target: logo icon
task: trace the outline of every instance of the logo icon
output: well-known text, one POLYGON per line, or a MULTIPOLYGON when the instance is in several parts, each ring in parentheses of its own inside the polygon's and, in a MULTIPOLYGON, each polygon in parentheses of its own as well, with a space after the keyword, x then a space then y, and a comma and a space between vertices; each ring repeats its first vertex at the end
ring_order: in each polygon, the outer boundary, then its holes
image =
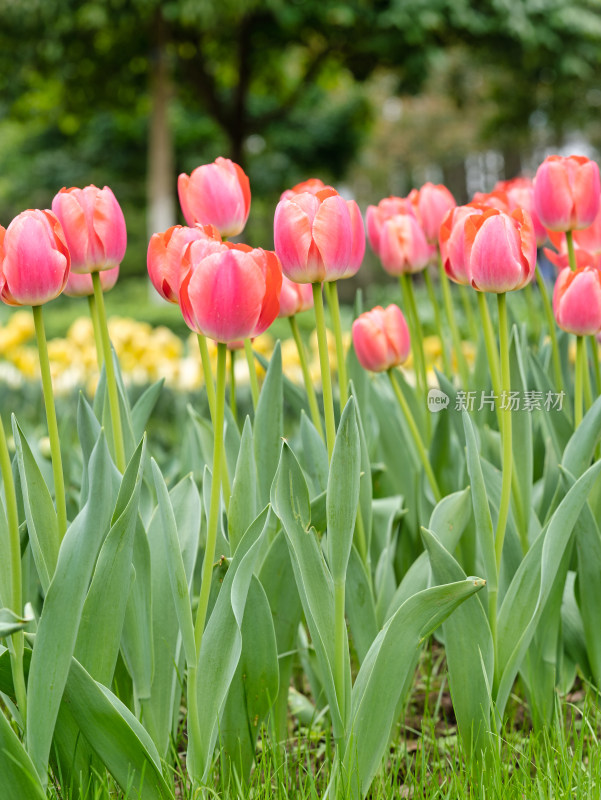
POLYGON ((449 404, 449 396, 438 388, 433 388, 429 390, 427 398, 427 405, 430 412, 435 413, 439 412, 446 408, 449 404))

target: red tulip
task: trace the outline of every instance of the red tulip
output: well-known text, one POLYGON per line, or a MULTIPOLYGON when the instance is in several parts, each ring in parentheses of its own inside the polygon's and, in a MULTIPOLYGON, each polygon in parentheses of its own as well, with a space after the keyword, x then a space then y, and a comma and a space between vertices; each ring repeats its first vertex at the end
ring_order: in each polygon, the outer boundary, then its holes
POLYGON ((313 293, 311 284, 301 284, 291 281, 285 276, 283 276, 280 298, 280 304, 279 317, 289 317, 313 307, 313 293))
POLYGON ((380 230, 379 239, 379 255, 385 270, 392 275, 399 275, 405 273, 414 273, 422 270, 435 258, 435 249, 427 242, 424 232, 416 218, 408 213, 392 217, 384 222, 380 230))
POLYGON ((71 256, 71 271, 78 273, 88 273, 111 269, 120 264, 125 253, 127 241, 125 221, 122 211, 111 189, 105 186, 102 190, 91 184, 83 189, 74 187, 61 189, 53 199, 52 209, 61 223, 71 256))
POLYGON ((528 178, 522 177, 512 179, 498 182, 495 187, 495 191, 503 193, 507 199, 510 212, 518 208, 522 208, 528 211, 532 218, 536 237, 537 245, 541 246, 548 238, 546 229, 541 222, 534 208, 534 187, 533 182, 528 178))
POLYGON ((439 230, 439 246, 444 269, 448 276, 457 283, 465 285, 471 285, 471 277, 468 270, 465 255, 465 221, 471 215, 482 215, 487 208, 475 203, 453 208, 445 215, 439 230))
POLYGON ((474 195, 470 204, 478 205, 487 208, 493 208, 506 213, 510 213, 511 209, 509 199, 505 191, 496 189, 490 192, 476 192, 474 195))
POLYGON ((153 234, 149 243, 147 255, 147 266, 150 279, 158 293, 169 302, 179 303, 179 289, 185 273, 182 261, 182 255, 187 245, 192 241, 200 240, 204 243, 207 253, 219 250, 222 246, 221 238, 216 228, 212 225, 187 227, 176 225, 163 232, 153 234))
POLYGON ((306 192, 314 195, 325 189, 333 189, 333 187, 326 185, 320 178, 311 178, 297 184, 290 189, 285 190, 281 195, 280 200, 289 199, 294 196, 306 192))
POLYGON ((465 259, 473 287, 480 291, 503 293, 521 288, 532 280, 535 272, 537 251, 532 219, 526 210, 518 209, 510 215, 490 208, 481 215, 473 214, 465 219, 465 259))
POLYGON ((555 285, 553 297, 553 308, 558 326, 568 332, 580 336, 597 334, 601 329, 601 271, 594 266, 580 266, 573 272, 568 266, 560 272, 555 285))
POLYGON ((380 257, 380 235, 383 224, 388 220, 395 216, 408 214, 415 217, 415 211, 411 202, 407 199, 391 196, 380 201, 377 206, 370 205, 367 209, 366 216, 366 223, 368 240, 373 251, 380 257))
POLYGON ((193 241, 187 246, 183 256, 185 275, 180 288, 180 305, 185 321, 190 328, 219 342, 227 343, 258 336, 269 327, 279 312, 279 301, 282 278, 281 266, 275 253, 240 245, 223 246, 219 251, 207 254, 205 243, 201 241, 193 241))
POLYGON ((437 242, 441 223, 448 211, 456 206, 456 202, 450 191, 442 184, 436 185, 428 181, 418 190, 412 190, 408 198, 415 210, 416 216, 422 227, 429 243, 433 244, 437 242))
POLYGON ((599 169, 596 163, 584 157, 578 156, 563 157, 555 155, 546 158, 537 171, 534 183, 534 201, 536 211, 543 225, 551 231, 564 231, 587 228, 592 224, 599 210, 601 199, 601 189, 599 169))
POLYGON ((284 273, 289 279, 298 283, 311 283, 337 280, 353 276, 361 265, 365 248, 365 233, 360 212, 355 201, 346 201, 333 189, 327 187, 315 194, 304 192, 280 201, 277 206, 274 219, 274 232, 275 250, 281 262, 284 273))
MULTIPOLYGON (((80 297, 92 295, 94 292, 91 273, 75 273, 70 271, 68 279, 64 290, 64 294, 71 297, 80 297)), ((111 290, 115 285, 119 275, 120 267, 118 265, 109 270, 104 270, 99 273, 101 286, 104 292, 111 290)))
POLYGON ((189 176, 183 172, 178 179, 178 194, 184 216, 189 226, 199 223, 203 225, 214 225, 222 236, 237 236, 244 228, 249 214, 251 199, 249 180, 241 167, 230 160, 220 157, 213 163, 197 167, 189 176))
POLYGON ((35 306, 42 305, 58 296, 63 290, 66 284, 70 267, 70 255, 61 226, 56 216, 50 210, 27 210, 15 217, 5 231, 0 234, 0 297, 6 304, 14 306, 28 305, 35 306))
POLYGON ((380 306, 362 314, 352 323, 352 338, 355 351, 360 364, 367 370, 375 372, 384 371, 401 364, 407 359, 410 352, 410 337, 408 327, 404 317, 398 306, 391 304, 385 310, 380 306))

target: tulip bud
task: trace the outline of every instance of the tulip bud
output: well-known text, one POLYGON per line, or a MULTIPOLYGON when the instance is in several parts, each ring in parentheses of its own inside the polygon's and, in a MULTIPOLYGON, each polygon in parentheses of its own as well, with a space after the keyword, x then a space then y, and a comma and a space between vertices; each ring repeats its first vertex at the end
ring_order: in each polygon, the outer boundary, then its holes
POLYGON ((352 339, 357 358, 364 369, 375 372, 381 372, 401 364, 408 358, 410 351, 410 337, 408 327, 404 317, 398 306, 391 304, 385 309, 379 306, 362 314, 352 324, 352 339))
POLYGON ((465 221, 471 215, 481 215, 487 209, 474 203, 466 206, 459 206, 452 209, 445 216, 441 224, 439 232, 439 245, 443 266, 447 275, 458 284, 471 285, 471 278, 467 266, 465 255, 465 221))
POLYGON ((294 195, 278 203, 274 219, 274 239, 276 252, 281 262, 284 273, 290 280, 300 283, 311 283, 337 280, 353 276, 361 265, 365 248, 365 233, 360 211, 355 201, 346 201, 330 187, 313 194, 306 192, 294 195))
POLYGON ((596 163, 584 157, 578 156, 563 157, 555 155, 546 158, 537 171, 534 183, 534 199, 535 209, 543 225, 551 231, 567 231, 586 228, 592 224, 599 210, 601 201, 601 187, 599 169, 596 163))
MULTIPOLYGON (((91 273, 83 273, 79 274, 71 271, 64 290, 64 294, 71 297, 80 297, 92 295, 94 291, 92 277, 91 273)), ((102 290, 106 292, 113 288, 118 278, 120 269, 119 265, 109 270, 104 270, 99 273, 102 290)))
POLYGON ((449 190, 442 184, 436 185, 428 181, 418 190, 412 190, 408 198, 415 210, 416 216, 423 229, 429 244, 433 244, 437 242, 441 222, 449 210, 456 206, 455 199, 449 190))
POLYGON ((6 230, 0 233, 0 297, 6 304, 14 306, 28 305, 35 306, 41 305, 55 298, 63 291, 69 275, 70 257, 62 228, 56 216, 50 210, 27 210, 15 217, 6 230))
POLYGON ((205 243, 199 240, 192 242, 187 246, 183 256, 185 275, 180 288, 180 306, 187 325, 193 330, 217 341, 227 343, 258 336, 269 327, 279 312, 279 301, 282 279, 281 266, 275 253, 240 245, 223 247, 218 251, 207 254, 205 243))
POLYGON ((509 215, 494 209, 489 209, 481 215, 472 214, 465 219, 465 259, 473 287, 480 291, 503 293, 521 288, 532 280, 535 273, 537 249, 532 220, 527 211, 519 209, 509 215))
POLYGON ((388 220, 395 216, 408 214, 415 217, 415 211, 411 202, 407 199, 391 196, 380 201, 377 206, 370 205, 367 209, 366 216, 366 223, 368 240, 373 251, 380 257, 380 235, 383 224, 388 220))
POLYGON ((414 273, 423 270, 435 257, 435 250, 427 241, 423 230, 415 217, 407 214, 393 216, 384 222, 380 230, 379 243, 379 255, 385 270, 392 275, 399 275, 405 273, 414 273))
POLYGON ((313 307, 313 293, 311 284, 301 284, 291 281, 285 276, 283 276, 280 298, 280 308, 278 316, 283 318, 290 317, 313 307))
POLYGON ((221 238, 216 228, 212 225, 187 227, 176 225, 163 232, 153 234, 149 243, 147 255, 147 266, 150 279, 158 293, 165 299, 172 303, 179 303, 179 289, 183 278, 185 274, 182 259, 183 252, 190 242, 198 240, 203 242, 207 253, 216 251, 222 248, 221 238))
POLYGON ((584 336, 596 334, 601 330, 601 271, 595 267, 589 266, 579 266, 573 271, 568 267, 562 269, 556 281, 553 297, 553 307, 556 320, 559 327, 568 332, 580 336, 584 336))
POLYGON ((222 236, 237 236, 244 228, 249 214, 251 199, 249 180, 240 166, 228 159, 220 157, 213 163, 197 167, 189 176, 183 172, 178 179, 178 193, 183 214, 190 227, 197 223, 203 225, 214 225, 222 236))
POLYGON ((120 264, 125 253, 127 241, 125 222, 122 211, 111 189, 105 186, 102 190, 91 184, 83 189, 75 188, 61 189, 53 199, 52 209, 61 223, 71 256, 71 271, 78 273, 88 273, 111 269, 120 264))

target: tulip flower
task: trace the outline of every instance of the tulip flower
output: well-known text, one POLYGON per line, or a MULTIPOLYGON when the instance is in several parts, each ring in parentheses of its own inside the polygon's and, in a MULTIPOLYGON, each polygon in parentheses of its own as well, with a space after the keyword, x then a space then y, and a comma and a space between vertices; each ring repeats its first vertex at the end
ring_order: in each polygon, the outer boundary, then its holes
MULTIPOLYGON (((92 296, 94 291, 92 277, 90 273, 81 273, 81 274, 70 272, 63 294, 72 297, 92 296)), ((120 269, 118 265, 109 270, 105 270, 100 273, 100 280, 103 292, 107 292, 113 288, 118 278, 120 269)))
POLYGON ((125 253, 127 241, 125 222, 122 211, 111 189, 105 186, 102 190, 91 184, 83 189, 74 187, 61 189, 53 199, 52 210, 61 223, 71 256, 71 271, 77 273, 88 273, 111 269, 120 264, 125 253))
POLYGON ((470 205, 475 205, 482 206, 486 208, 493 208, 506 213, 510 213, 510 201, 505 191, 497 189, 490 192, 476 192, 473 197, 470 205))
POLYGON ((294 195, 279 202, 275 212, 274 225, 275 250, 281 262, 284 274, 290 279, 298 283, 318 283, 351 277, 358 271, 363 258, 365 247, 365 234, 361 214, 355 201, 346 201, 333 189, 327 187, 314 194, 307 192, 294 195))
POLYGON ((410 351, 410 338, 408 326, 402 313, 398 306, 391 304, 385 310, 380 306, 362 314, 352 323, 352 335, 353 345, 359 362, 364 369, 375 372, 385 371, 401 364, 408 358, 410 351))
POLYGON ((237 236, 244 228, 249 214, 251 199, 249 180, 240 166, 228 159, 220 157, 213 163, 197 167, 189 176, 183 172, 178 179, 178 194, 183 214, 190 227, 197 223, 203 225, 214 225, 222 236, 237 236))
POLYGON ((392 275, 397 275, 419 272, 435 259, 435 249, 429 245, 423 230, 415 217, 408 214, 394 216, 385 221, 380 229, 379 242, 379 255, 385 270, 392 275))
POLYGON ((494 209, 490 209, 481 215, 473 214, 468 216, 465 221, 465 259, 473 287, 480 291, 503 293, 521 288, 533 279, 536 263, 536 242, 532 220, 528 212, 518 209, 510 215, 494 209))
POLYGON ((551 231, 571 231, 589 227, 595 219, 601 203, 601 189, 599 169, 596 163, 587 158, 580 156, 564 157, 553 155, 546 158, 537 171, 534 182, 534 201, 535 209, 543 225, 551 231))
POLYGON ((441 258, 445 272, 454 282, 465 285, 471 285, 471 277, 468 270, 465 255, 465 224, 468 217, 472 215, 482 215, 487 208, 484 206, 475 203, 456 207, 448 211, 441 224, 439 231, 439 243, 441 258))
POLYGON ((302 284, 296 283, 283 276, 280 298, 280 308, 278 317, 287 318, 312 308, 313 306, 313 294, 311 284, 302 284))
POLYGON ((222 248, 221 238, 217 229, 213 225, 185 227, 180 225, 176 225, 163 232, 153 234, 149 243, 147 255, 147 265, 149 276, 154 287, 165 300, 177 304, 179 300, 179 288, 185 274, 182 259, 183 252, 188 244, 192 241, 198 240, 203 242, 207 253, 217 251, 222 248))
POLYGON ((380 235, 382 227, 386 221, 395 216, 408 214, 415 217, 415 210, 413 204, 407 199, 392 196, 387 198, 382 199, 377 206, 370 205, 367 209, 366 216, 366 224, 368 240, 373 251, 380 257, 380 235))
POLYGON ((540 220, 534 206, 534 186, 531 179, 524 177, 520 177, 512 179, 498 182, 493 190, 493 194, 498 192, 503 193, 507 201, 508 206, 507 211, 511 212, 519 208, 524 209, 530 213, 534 227, 537 244, 540 247, 546 240, 548 236, 547 231, 540 220))
POLYGON ((455 199, 449 190, 442 184, 436 185, 428 181, 418 190, 412 190, 408 197, 415 210, 416 216, 420 223, 425 234, 427 240, 431 245, 437 242, 441 223, 448 211, 456 206, 455 199))
POLYGON ((596 335, 601 329, 601 270, 589 264, 580 266, 573 272, 568 266, 561 270, 556 281, 553 296, 553 308, 558 325, 561 329, 578 336, 596 335))
POLYGON ((67 282, 70 266, 70 255, 60 223, 56 216, 50 210, 27 210, 18 215, 0 235, 0 297, 7 304, 13 306, 40 306, 58 296, 63 290, 67 282))
POLYGON ((294 196, 306 192, 315 195, 319 192, 325 189, 333 189, 333 187, 326 185, 320 178, 311 178, 297 184, 290 189, 285 190, 280 196, 280 200, 289 199, 294 196))

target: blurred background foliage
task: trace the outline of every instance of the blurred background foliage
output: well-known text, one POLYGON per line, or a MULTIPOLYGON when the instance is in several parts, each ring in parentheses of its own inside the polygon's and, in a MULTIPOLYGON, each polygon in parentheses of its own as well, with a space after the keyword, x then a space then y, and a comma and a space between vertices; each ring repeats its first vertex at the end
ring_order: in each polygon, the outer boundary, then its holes
MULTIPOLYGON (((224 154, 239 162, 249 174, 254 199, 245 238, 250 244, 272 246, 272 213, 282 189, 315 174, 357 199, 362 208, 388 194, 403 194, 427 180, 446 183, 461 203, 475 190, 489 190, 497 179, 531 171, 550 149, 595 154, 601 147, 601 0, 263 0, 0 0, 0 222, 5 225, 24 207, 48 207, 55 192, 64 185, 110 184, 125 210, 130 241, 122 272, 131 276, 144 274, 148 236, 181 220, 176 193, 176 175, 224 154)), ((357 279, 366 283, 375 265, 369 260, 357 279)))

